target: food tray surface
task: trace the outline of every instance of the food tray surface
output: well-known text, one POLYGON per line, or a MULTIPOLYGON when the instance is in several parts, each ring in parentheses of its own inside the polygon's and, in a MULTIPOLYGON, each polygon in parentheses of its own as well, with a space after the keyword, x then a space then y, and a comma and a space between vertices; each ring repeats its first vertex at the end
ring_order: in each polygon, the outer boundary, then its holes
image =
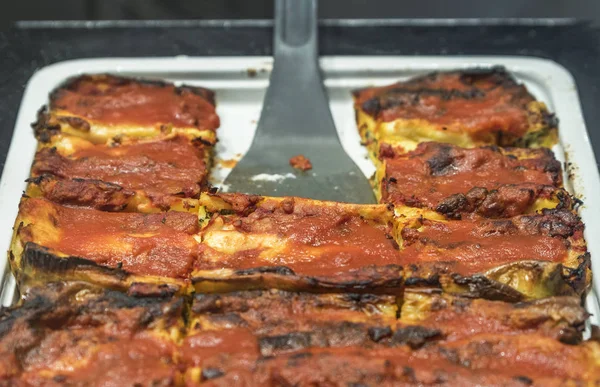
MULTIPOLYGON (((260 111, 273 59, 265 57, 245 58, 197 58, 179 57, 155 59, 101 59, 72 61, 56 64, 40 70, 31 80, 24 96, 8 158, 0 186, 0 208, 4 215, 0 223, 0 230, 5 236, 0 241, 0 249, 7 250, 20 196, 25 187, 24 181, 28 176, 36 145, 29 126, 39 107, 46 103, 48 94, 57 86, 70 77, 84 73, 108 73, 147 78, 157 78, 189 85, 206 87, 214 90, 218 101, 217 110, 221 120, 216 151, 216 163, 211 182, 226 192, 229 188, 220 184, 232 166, 249 147, 260 111)), ((365 148, 361 146, 354 118, 351 90, 373 86, 385 85, 410 77, 432 71, 503 65, 560 119, 559 144, 552 149, 565 168, 564 187, 585 202, 579 211, 586 228, 587 241, 593 260, 600 249, 600 243, 590 236, 600 218, 600 206, 592 201, 593 193, 600 191, 600 181, 581 112, 575 84, 568 72, 553 62, 532 58, 498 57, 326 57, 321 60, 332 112, 344 147, 367 177, 375 171, 365 148)), ((5 305, 12 303, 14 296, 14 282, 3 260, 0 267, 4 269, 2 300, 5 305)), ((588 304, 593 320, 598 316, 596 303, 592 291, 588 304)), ((315 169, 308 173, 320 173, 315 169)))

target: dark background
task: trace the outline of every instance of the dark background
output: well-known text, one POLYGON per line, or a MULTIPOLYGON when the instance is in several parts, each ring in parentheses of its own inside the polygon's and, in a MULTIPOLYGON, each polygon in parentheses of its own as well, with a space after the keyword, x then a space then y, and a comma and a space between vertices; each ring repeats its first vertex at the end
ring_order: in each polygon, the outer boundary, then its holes
MULTIPOLYGON (((59 20, 152 19, 259 19, 271 18, 273 13, 272 0, 87 0, 0 0, 0 22, 20 20, 59 20)), ((600 0, 469 0, 465 1, 437 0, 320 0, 319 9, 321 18, 538 18, 542 17, 559 18, 576 18, 600 21, 600 0)))

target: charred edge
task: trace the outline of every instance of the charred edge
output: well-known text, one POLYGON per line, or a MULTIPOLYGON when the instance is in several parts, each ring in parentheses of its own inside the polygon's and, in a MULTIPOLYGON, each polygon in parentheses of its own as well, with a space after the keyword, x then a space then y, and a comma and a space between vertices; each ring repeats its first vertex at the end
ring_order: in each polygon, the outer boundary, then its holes
POLYGON ((201 381, 205 381, 215 379, 220 377, 224 375, 224 373, 222 370, 215 368, 207 368, 203 367, 201 373, 201 381))
POLYGON ((143 295, 139 297, 128 294, 115 290, 104 290, 97 298, 93 298, 83 304, 84 308, 94 312, 103 313, 107 308, 118 309, 125 309, 142 308, 146 310, 143 323, 147 324, 159 318, 166 317, 179 317, 181 316, 185 303, 184 297, 176 297, 168 296, 164 297, 143 295))
POLYGON ((161 88, 168 87, 173 87, 175 92, 179 95, 186 92, 191 92, 203 98, 215 106, 214 91, 201 87, 185 85, 177 87, 172 83, 161 80, 156 80, 144 78, 116 76, 116 75, 106 73, 104 74, 95 74, 91 75, 87 74, 69 78, 50 93, 50 98, 51 104, 59 98, 60 94, 63 90, 73 90, 77 88, 79 83, 87 81, 92 82, 103 82, 108 83, 114 86, 123 86, 131 83, 135 83, 151 87, 157 87, 161 88))
POLYGON ((417 349, 432 341, 437 341, 443 339, 443 335, 441 331, 437 329, 433 329, 420 326, 409 326, 396 330, 391 339, 392 344, 399 345, 407 345, 413 349, 417 349))
POLYGON ((559 120, 554 113, 552 113, 546 110, 541 111, 541 116, 542 124, 546 127, 552 129, 558 128, 559 122, 559 120))
POLYGON ((274 266, 272 267, 260 267, 248 269, 239 270, 235 271, 235 275, 242 276, 246 276, 258 274, 273 274, 285 276, 295 276, 295 272, 291 269, 285 266, 274 266))
POLYGON ((23 305, 12 307, 0 307, 0 337, 3 337, 11 331, 16 321, 20 319, 31 320, 33 321, 38 319, 42 315, 52 310, 55 305, 47 298, 42 296, 36 295, 27 300, 23 305))
POLYGON ((42 143, 46 143, 50 142, 53 135, 60 131, 60 124, 56 123, 51 123, 51 116, 48 111, 48 106, 42 106, 37 113, 37 119, 31 126, 34 132, 35 137, 42 143))
POLYGON ((510 302, 516 302, 521 301, 525 298, 523 294, 507 285, 501 283, 490 279, 482 275, 476 275, 469 277, 464 277, 458 274, 453 274, 451 277, 455 284, 467 287, 468 292, 464 293, 460 293, 463 297, 482 298, 490 300, 496 300, 510 302))
MULTIPOLYGON (((406 278, 405 283, 405 287, 413 287, 417 288, 419 287, 428 288, 432 287, 437 288, 441 287, 440 276, 438 273, 436 273, 427 277, 410 277, 406 278)), ((418 272, 418 267, 415 265, 411 265, 410 269, 414 272, 418 272)))
POLYGON ((198 146, 198 145, 202 145, 207 147, 211 147, 215 145, 213 141, 210 141, 205 139, 201 137, 197 137, 192 140, 193 145, 198 146))
POLYGON ((43 272, 48 272, 58 274, 76 270, 92 270, 100 274, 114 277, 123 282, 129 275, 128 271, 118 268, 111 268, 103 266, 84 258, 72 256, 64 257, 59 257, 53 254, 46 248, 31 242, 27 242, 24 249, 21 265, 23 269, 30 268, 34 270, 38 269, 43 272))
POLYGON ((58 122, 63 122, 75 129, 86 133, 90 131, 91 127, 91 126, 88 121, 85 120, 81 118, 73 116, 62 116, 57 118, 58 122))
POLYGON ((349 274, 350 279, 346 280, 326 277, 314 277, 291 274, 272 273, 278 267, 257 268, 244 270, 240 270, 241 274, 233 275, 229 278, 196 277, 191 279, 193 285, 204 282, 215 283, 249 285, 249 289, 263 289, 272 288, 271 282, 284 281, 278 285, 294 291, 300 290, 315 293, 340 292, 362 293, 366 292, 381 295, 396 295, 403 289, 404 279, 400 274, 402 267, 395 265, 379 267, 368 267, 349 274))
POLYGON ((365 113, 371 116, 375 117, 380 113, 381 109, 381 104, 377 96, 367 100, 362 103, 361 108, 365 113))
POLYGON ((55 179, 55 176, 47 173, 38 176, 32 177, 30 177, 25 180, 26 183, 34 184, 35 185, 39 185, 46 181, 49 181, 55 179))
POLYGON ((215 97, 215 93, 213 90, 201 87, 195 86, 190 86, 185 84, 175 88, 176 93, 181 94, 179 93, 186 92, 190 92, 201 97, 206 100, 212 105, 215 106, 216 104, 215 97))
POLYGON ((172 297, 179 292, 180 288, 179 286, 171 284, 153 284, 137 282, 132 283, 127 292, 128 295, 133 297, 140 298, 146 297, 155 298, 168 298, 172 297))
POLYGON ((576 268, 562 267, 563 278, 568 285, 578 294, 583 293, 587 285, 587 276, 590 269, 591 271, 591 256, 589 252, 587 252, 584 254, 579 256, 578 259, 579 264, 576 268))

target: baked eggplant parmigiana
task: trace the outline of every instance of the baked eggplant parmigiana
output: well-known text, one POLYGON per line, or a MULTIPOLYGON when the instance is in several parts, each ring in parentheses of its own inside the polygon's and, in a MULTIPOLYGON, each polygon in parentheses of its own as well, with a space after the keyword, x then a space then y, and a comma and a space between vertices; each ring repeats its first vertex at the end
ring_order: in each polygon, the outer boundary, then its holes
POLYGON ((242 290, 254 288, 317 291, 396 292, 400 290, 402 282, 400 268, 395 265, 398 255, 398 246, 394 239, 391 220, 392 212, 384 205, 361 205, 321 201, 292 197, 285 198, 252 196, 241 194, 201 194, 200 218, 203 223, 202 236, 202 249, 192 277, 197 292, 242 290))
POLYGON ((448 218, 459 219, 463 216, 476 215, 491 218, 505 218, 523 214, 535 213, 545 208, 573 208, 573 199, 562 187, 562 168, 549 149, 532 149, 485 147, 467 149, 448 144, 426 142, 418 145, 415 150, 404 154, 396 154, 392 152, 383 157, 376 179, 379 185, 378 196, 382 203, 390 203, 396 206, 406 206, 424 208, 442 213, 448 218))
POLYGON ((161 283, 171 284, 186 292, 191 270, 198 253, 199 228, 197 215, 184 212, 170 212, 149 214, 122 212, 107 212, 90 209, 63 206, 41 198, 24 198, 20 205, 20 211, 15 224, 15 233, 9 255, 13 271, 22 287, 50 281, 71 280, 87 281, 113 288, 126 288, 134 282, 161 283))
POLYGON ((388 144, 400 151, 412 151, 420 142, 434 141, 468 147, 487 145, 540 147, 551 147, 557 140, 557 121, 542 102, 538 101, 502 67, 494 67, 427 74, 388 86, 362 89, 354 91, 354 99, 357 122, 362 139, 374 160, 378 157, 381 144, 388 144))
POLYGON ((123 211, 156 212, 170 210, 187 211, 197 213, 197 203, 201 190, 206 190, 211 145, 194 138, 191 139, 183 135, 172 135, 155 140, 126 140, 110 144, 95 144, 82 138, 70 136, 58 136, 38 150, 33 163, 28 196, 42 196, 57 203, 82 206, 111 211, 123 211))
POLYGON ((201 138, 214 143, 215 132, 220 123, 215 110, 214 92, 205 88, 188 86, 178 86, 160 81, 141 80, 111 75, 83 75, 70 79, 51 93, 49 106, 40 110, 37 122, 33 124, 36 137, 42 142, 47 142, 57 135, 69 135, 83 138, 95 143, 103 143, 129 138, 154 138, 173 133, 184 133, 191 137, 201 138))
POLYGON ((68 285, 54 283, 31 291, 22 306, 2 310, 0 317, 0 384, 8 386, 57 386, 61 385, 80 386, 112 385, 117 386, 168 386, 181 385, 182 373, 177 363, 178 343, 184 333, 183 314, 185 305, 183 298, 170 296, 159 291, 153 294, 146 291, 140 296, 74 284, 68 285))

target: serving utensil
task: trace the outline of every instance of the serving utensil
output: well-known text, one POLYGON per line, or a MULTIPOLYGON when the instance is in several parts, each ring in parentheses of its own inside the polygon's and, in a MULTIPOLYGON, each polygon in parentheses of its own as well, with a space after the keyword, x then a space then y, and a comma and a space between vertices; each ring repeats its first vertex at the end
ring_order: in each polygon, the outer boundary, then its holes
POLYGON ((250 149, 237 164, 225 180, 230 192, 239 192, 272 196, 297 196, 318 199, 357 203, 374 203, 374 194, 368 180, 342 147, 332 117, 322 81, 318 63, 317 46, 317 0, 275 0, 274 57, 274 63, 256 132, 250 149), (300 154, 311 160, 312 169, 305 171, 292 168, 289 159, 300 154))

